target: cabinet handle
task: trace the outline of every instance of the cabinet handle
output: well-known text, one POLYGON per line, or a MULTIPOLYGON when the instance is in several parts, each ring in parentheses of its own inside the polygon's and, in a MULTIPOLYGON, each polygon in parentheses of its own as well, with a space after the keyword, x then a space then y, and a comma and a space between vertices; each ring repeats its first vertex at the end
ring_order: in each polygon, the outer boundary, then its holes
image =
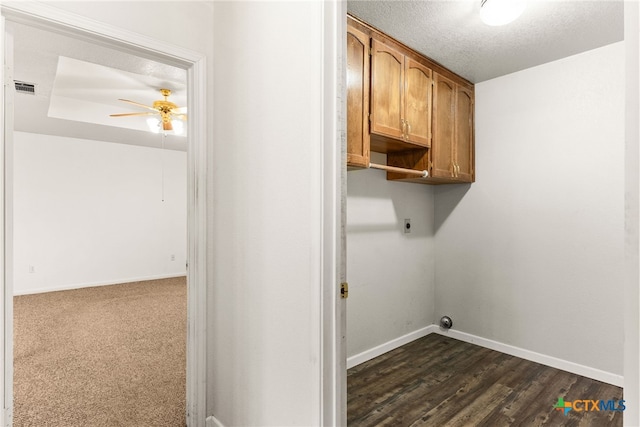
POLYGON ((456 166, 456 177, 459 177, 460 167, 457 163, 456 166))
POLYGON ((409 122, 408 121, 406 122, 407 128, 406 134, 407 140, 409 139, 409 135, 411 132, 411 126, 409 122))

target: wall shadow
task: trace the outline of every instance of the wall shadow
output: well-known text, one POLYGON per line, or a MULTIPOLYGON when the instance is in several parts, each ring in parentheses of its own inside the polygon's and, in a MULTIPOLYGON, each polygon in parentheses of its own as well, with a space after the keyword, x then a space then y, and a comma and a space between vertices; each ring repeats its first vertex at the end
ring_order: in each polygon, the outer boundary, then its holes
POLYGON ((436 186, 434 194, 435 195, 434 212, 434 232, 437 232, 464 197, 471 187, 472 183, 464 183, 466 184, 440 185, 436 186))

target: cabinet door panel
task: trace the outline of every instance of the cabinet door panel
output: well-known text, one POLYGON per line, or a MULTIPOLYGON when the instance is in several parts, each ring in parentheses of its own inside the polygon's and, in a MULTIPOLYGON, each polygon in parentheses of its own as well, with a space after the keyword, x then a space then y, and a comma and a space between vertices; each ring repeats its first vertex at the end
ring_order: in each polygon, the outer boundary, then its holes
POLYGON ((405 58, 405 110, 406 132, 407 140, 411 142, 425 146, 429 146, 431 138, 431 106, 432 74, 431 70, 423 65, 409 58, 405 58))
POLYGON ((465 182, 474 182, 474 136, 473 127, 474 107, 473 96, 470 90, 460 86, 458 86, 456 96, 456 135, 455 158, 458 167, 457 180, 465 182))
POLYGON ((398 139, 403 139, 402 118, 403 92, 403 80, 404 64, 403 55, 394 49, 373 38, 372 42, 371 81, 371 111, 372 115, 371 124, 371 133, 398 139))
POLYGON ((369 35, 349 26, 347 32, 347 162, 348 166, 363 167, 368 167, 370 158, 370 145, 368 124, 369 106, 369 35))
POLYGON ((452 81, 434 72, 433 118, 433 138, 431 148, 431 160, 433 164, 431 172, 431 176, 435 178, 450 178, 454 176, 453 150, 455 139, 454 131, 455 127, 455 83, 452 81))

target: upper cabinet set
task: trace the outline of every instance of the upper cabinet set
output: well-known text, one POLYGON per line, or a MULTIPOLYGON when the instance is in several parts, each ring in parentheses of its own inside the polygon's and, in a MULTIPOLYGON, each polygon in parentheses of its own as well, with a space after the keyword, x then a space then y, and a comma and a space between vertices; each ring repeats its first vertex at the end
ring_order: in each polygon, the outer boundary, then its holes
POLYGON ((472 84, 432 61, 352 17, 348 15, 347 22, 347 163, 349 168, 369 168, 370 151, 387 153, 387 166, 429 171, 428 179, 409 174, 387 171, 387 179, 435 184, 474 182, 474 88, 472 84))

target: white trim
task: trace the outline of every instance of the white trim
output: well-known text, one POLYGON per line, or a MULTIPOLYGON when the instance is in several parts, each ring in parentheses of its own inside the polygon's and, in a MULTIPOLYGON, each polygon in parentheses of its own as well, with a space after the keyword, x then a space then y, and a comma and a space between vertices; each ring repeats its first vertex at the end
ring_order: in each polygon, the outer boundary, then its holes
POLYGON ((187 235, 187 258, 188 262, 187 275, 188 290, 187 295, 188 316, 187 329, 187 359, 186 386, 187 403, 186 414, 188 427, 203 427, 206 421, 207 361, 207 238, 207 183, 208 179, 207 122, 207 105, 205 95, 207 91, 206 68, 206 58, 202 55, 188 70, 188 111, 198 113, 198 119, 188 121, 187 182, 187 200, 189 208, 187 215, 188 230, 187 235))
POLYGON ((93 287, 97 287, 114 285, 128 283, 156 280, 180 277, 184 277, 187 275, 183 274, 172 274, 148 276, 102 282, 80 283, 62 286, 39 288, 16 292, 14 288, 13 296, 36 294, 69 290, 93 287))
POLYGON ((206 418, 206 427, 226 427, 214 416, 212 415, 206 418))
MULTIPOLYGON (((188 108, 190 112, 187 167, 188 205, 188 257, 189 267, 187 272, 188 292, 187 367, 187 425, 191 427, 204 427, 206 418, 206 307, 207 215, 206 210, 207 172, 207 118, 206 101, 207 87, 205 55, 133 32, 55 8, 39 2, 5 2, 1 4, 3 15, 15 21, 66 32, 78 37, 83 37, 102 43, 107 43, 136 55, 153 58, 164 63, 188 69, 188 108)), ((4 359, 5 366, 14 360, 9 352, 4 359)), ((4 312, 3 320, 7 323, 13 322, 4 312)), ((4 174, 4 164, 0 164, 0 175, 4 174)), ((2 267, 6 267, 6 258, 2 258, 2 267)), ((7 401, 12 397, 4 396, 7 401)))
POLYGON ((342 253, 342 192, 343 170, 346 166, 342 157, 342 147, 346 144, 344 112, 345 105, 342 101, 345 93, 343 80, 344 66, 342 62, 343 55, 342 34, 346 34, 346 29, 342 24, 346 19, 346 2, 333 0, 322 3, 323 26, 322 31, 323 54, 322 63, 322 147, 319 153, 321 160, 322 211, 321 260, 321 273, 319 328, 321 356, 319 393, 320 425, 335 426, 346 425, 346 381, 344 333, 342 329, 345 301, 340 296, 340 284, 343 280, 342 258, 347 255, 342 253))
POLYGON ((356 355, 347 358, 347 368, 349 369, 417 339, 435 333, 462 341, 538 363, 620 387, 623 387, 623 376, 615 374, 543 354, 499 342, 456 330, 445 330, 434 324, 392 340, 356 355))
POLYGON ((619 375, 597 369, 529 350, 477 336, 456 330, 446 330, 436 327, 434 331, 436 333, 490 349, 555 368, 600 381, 617 386, 622 387, 623 383, 623 377, 619 375))
POLYGON ((147 58, 149 54, 161 56, 166 64, 184 68, 201 60, 204 56, 197 52, 178 46, 138 33, 121 28, 86 17, 65 11, 42 2, 34 1, 10 1, 1 3, 3 15, 13 21, 48 28, 56 28, 69 31, 74 35, 80 35, 97 40, 110 42, 118 44, 121 48, 130 49, 136 54, 145 53, 147 58))
MULTIPOLYGON (((13 317, 13 306, 12 287, 13 279, 12 268, 13 264, 12 255, 12 207, 11 159, 13 148, 13 109, 11 105, 13 101, 12 92, 4 90, 5 84, 13 80, 13 40, 12 35, 6 33, 6 21, 3 15, 1 20, 2 24, 0 29, 2 33, 0 47, 4 65, 2 69, 2 86, 0 90, 0 121, 2 140, 2 146, 0 150, 0 187, 4 193, 0 200, 0 236, 2 240, 0 247, 0 257, 3 273, 0 280, 2 280, 0 292, 2 299, 0 306, 1 319, 13 317)), ((4 363, 2 369, 0 392, 2 399, 2 422, 4 426, 11 427, 13 412, 13 363, 4 363)), ((13 323, 3 322, 0 332, 2 339, 2 356, 13 355, 13 323)))
POLYGON ((351 368, 379 356, 406 344, 435 332, 437 328, 434 324, 428 326, 394 339, 370 349, 350 357, 347 360, 347 369, 351 368))
POLYGON ((443 335, 493 350, 508 354, 558 369, 617 386, 622 388, 623 376, 582 365, 566 360, 507 344, 452 329, 447 330, 436 327, 434 332, 443 335))

